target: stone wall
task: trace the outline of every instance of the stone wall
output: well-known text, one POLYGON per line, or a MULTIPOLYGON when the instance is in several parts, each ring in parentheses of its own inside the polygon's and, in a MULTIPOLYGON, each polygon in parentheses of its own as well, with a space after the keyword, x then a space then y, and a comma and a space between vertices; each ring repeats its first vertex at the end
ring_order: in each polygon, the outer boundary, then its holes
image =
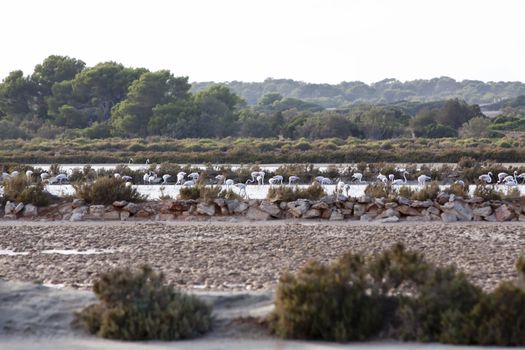
POLYGON ((99 205, 89 205, 80 199, 38 208, 33 205, 7 202, 0 210, 0 217, 7 219, 57 220, 76 221, 103 220, 124 220, 131 221, 154 220, 158 221, 179 220, 199 220, 214 217, 237 217, 252 220, 295 219, 353 220, 380 222, 415 221, 441 221, 445 222, 466 221, 525 221, 525 206, 520 201, 500 200, 486 201, 478 197, 466 199, 441 192, 435 200, 418 201, 400 197, 393 201, 365 196, 358 198, 348 198, 344 196, 326 196, 319 200, 300 199, 292 202, 272 202, 265 200, 231 200, 219 198, 210 203, 196 200, 179 200, 153 201, 141 203, 129 203, 125 201, 118 201, 109 206, 99 205))

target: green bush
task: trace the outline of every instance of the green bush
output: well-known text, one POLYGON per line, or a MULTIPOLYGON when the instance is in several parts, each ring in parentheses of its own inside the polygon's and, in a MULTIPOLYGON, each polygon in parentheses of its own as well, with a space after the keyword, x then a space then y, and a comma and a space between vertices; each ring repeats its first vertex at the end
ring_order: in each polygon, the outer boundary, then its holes
POLYGON ((445 189, 445 192, 449 194, 454 194, 455 196, 459 196, 464 198, 468 198, 469 194, 468 184, 464 186, 459 183, 454 183, 449 186, 449 187, 445 189))
POLYGON ((140 270, 134 271, 128 268, 122 269, 116 269, 101 275, 99 279, 95 281, 93 289, 100 303, 91 305, 77 314, 78 321, 91 333, 104 338, 127 340, 172 340, 193 338, 209 331, 211 327, 211 307, 196 297, 184 294, 175 290, 173 286, 165 284, 165 276, 161 273, 155 273, 150 267, 144 266, 140 270))
POLYGON ((397 191, 399 196, 407 198, 412 198, 412 197, 415 192, 413 189, 408 186, 401 186, 397 191))
POLYGON ((4 200, 7 200, 15 202, 20 202, 26 204, 30 203, 36 206, 46 206, 52 203, 55 198, 45 190, 41 182, 34 183, 24 175, 22 174, 4 181, 4 191, 3 196, 4 200))
POLYGON ((316 200, 321 198, 327 195, 323 188, 318 182, 315 182, 306 188, 302 188, 298 186, 273 186, 269 188, 267 195, 267 200, 278 201, 291 202, 300 199, 305 199, 316 200))
POLYGON ((275 298, 275 309, 270 318, 270 322, 277 335, 287 338, 338 341, 362 340, 367 339, 376 334, 382 329, 386 302, 379 296, 367 293, 366 273, 364 259, 356 255, 347 255, 337 262, 329 266, 314 262, 308 264, 296 274, 286 273, 281 276, 275 298))
POLYGON ((130 202, 139 202, 145 200, 145 197, 138 193, 136 189, 126 185, 124 181, 120 179, 112 177, 101 177, 92 182, 77 183, 73 184, 76 192, 76 197, 83 199, 87 202, 93 204, 100 204, 107 205, 111 204, 115 201, 120 201, 124 200, 130 202))
POLYGON ((180 189, 178 197, 182 200, 196 200, 200 198, 200 189, 197 187, 182 187, 180 189))

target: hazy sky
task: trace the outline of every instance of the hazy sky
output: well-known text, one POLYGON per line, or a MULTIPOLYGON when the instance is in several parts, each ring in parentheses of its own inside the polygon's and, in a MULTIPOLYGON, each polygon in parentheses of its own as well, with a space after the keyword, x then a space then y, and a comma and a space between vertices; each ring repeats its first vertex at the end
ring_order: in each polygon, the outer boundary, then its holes
POLYGON ((81 59, 90 66, 102 61, 114 60, 128 66, 145 67, 151 70, 169 69, 176 75, 190 76, 190 81, 261 81, 268 77, 332 83, 356 80, 371 82, 387 78, 406 80, 447 75, 459 80, 468 79, 503 81, 516 80, 525 81, 525 31, 523 22, 525 0, 317 0, 179 0, 120 1, 116 0, 7 0, 0 2, 0 30, 1 34, 0 75, 2 79, 12 70, 21 69, 29 75, 35 65, 51 54, 67 55, 81 59))

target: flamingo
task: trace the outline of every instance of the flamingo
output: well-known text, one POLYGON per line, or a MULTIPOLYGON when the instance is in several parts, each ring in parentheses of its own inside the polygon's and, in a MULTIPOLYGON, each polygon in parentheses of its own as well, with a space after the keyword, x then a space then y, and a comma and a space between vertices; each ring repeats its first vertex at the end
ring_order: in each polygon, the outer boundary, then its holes
POLYGON ((426 181, 432 180, 430 179, 432 178, 426 175, 420 175, 418 178, 418 183, 420 186, 424 186, 426 183, 426 181))
POLYGON ((62 182, 67 181, 69 180, 69 176, 65 175, 67 174, 59 174, 55 177, 56 181, 60 184, 62 184, 62 182))
POLYGON ((157 178, 157 174, 153 172, 152 172, 149 177, 148 179, 148 183, 150 184, 156 182, 157 178))
POLYGON ((395 185, 399 185, 406 184, 407 182, 406 176, 408 173, 409 172, 405 171, 403 173, 403 179, 397 179, 391 180, 392 184, 395 185))
POLYGON ((239 190, 239 195, 244 196, 242 197, 246 196, 246 184, 240 183, 236 183, 235 185, 239 190))
POLYGON ((511 175, 509 175, 503 178, 502 182, 504 182, 506 184, 510 182, 514 182, 512 183, 517 184, 517 180, 516 175, 517 175, 517 171, 514 171, 513 176, 511 175))
POLYGON ((200 175, 196 172, 192 172, 194 173, 190 173, 190 174, 186 176, 191 178, 195 181, 197 181, 198 180, 200 175))
MULTIPOLYGON (((297 182, 300 178, 297 176, 293 175, 289 177, 289 185, 290 185, 297 182)), ((525 176, 525 173, 524 174, 525 176)))
POLYGON ((128 182, 130 182, 132 179, 132 177, 130 176, 125 175, 127 176, 122 176, 122 180, 128 182))
POLYGON ((283 176, 279 175, 276 175, 272 178, 275 179, 278 183, 279 181, 281 185, 283 184, 283 180, 284 180, 283 176))
POLYGON ((121 177, 122 176, 118 173, 115 173, 114 176, 115 178, 120 179, 121 177))
POLYGON ((322 177, 317 177, 316 180, 322 185, 328 185, 332 184, 332 180, 331 180, 328 178, 324 177, 320 176, 322 177))
POLYGON ((172 177, 170 174, 164 174, 162 177, 163 180, 162 184, 166 184, 168 180, 172 177))
POLYGON ((149 158, 145 160, 147 161, 145 163, 147 166, 150 162, 149 158))
POLYGON ((498 183, 502 183, 504 179, 505 178, 509 175, 508 174, 504 172, 500 172, 500 174, 499 172, 497 176, 498 178, 498 183))
POLYGON ((377 177, 378 180, 384 182, 382 183, 387 183, 388 180, 387 177, 379 172, 378 176, 377 177))
POLYGON ((133 158, 129 158, 128 163, 129 164, 133 164, 134 161, 133 158))
POLYGON ((456 184, 458 184, 462 186, 463 187, 465 187, 465 182, 462 180, 457 180, 453 183, 456 184))
POLYGON ((185 181, 182 185, 184 187, 193 187, 195 185, 195 181, 191 180, 187 180, 189 181, 185 181))
POLYGON ((265 173, 264 171, 255 171, 251 173, 252 181, 253 182, 255 182, 258 175, 259 177, 260 175, 262 183, 260 184, 264 185, 264 181, 265 173))
POLYGON ((525 183, 525 173, 522 173, 517 176, 518 179, 521 178, 523 179, 522 184, 525 183))
POLYGON ((16 177, 20 174, 19 173, 18 171, 14 171, 11 173, 11 177, 16 177))
POLYGON ((26 177, 30 180, 32 179, 33 171, 31 170, 27 170, 26 173, 26 177))
POLYGON ((389 173, 388 178, 392 183, 394 181, 395 177, 395 175, 394 174, 390 174, 389 173))
POLYGON ((44 172, 40 174, 40 177, 42 181, 44 181, 50 178, 50 177, 49 173, 45 172, 44 172))
POLYGON ((226 179, 226 177, 224 175, 220 174, 216 176, 215 179, 217 180, 218 184, 224 183, 226 179))
POLYGON ((360 183, 363 183, 362 178, 363 178, 363 174, 361 173, 354 173, 352 176, 352 181, 356 180, 357 181, 360 183))
POLYGON ((145 184, 149 182, 149 178, 150 174, 149 173, 145 173, 143 177, 143 180, 144 184, 145 184))
POLYGON ((234 181, 231 179, 227 179, 224 183, 226 187, 226 190, 229 190, 231 186, 235 185, 234 184, 234 181))
POLYGON ((176 185, 182 185, 184 181, 184 179, 186 175, 186 173, 182 171, 177 174, 177 180, 176 185))
POLYGON ((268 180, 268 181, 270 185, 273 185, 278 183, 278 180, 273 177, 268 180))
POLYGON ((488 184, 492 183, 492 172, 489 172, 489 173, 481 175, 478 178, 479 180, 488 184))

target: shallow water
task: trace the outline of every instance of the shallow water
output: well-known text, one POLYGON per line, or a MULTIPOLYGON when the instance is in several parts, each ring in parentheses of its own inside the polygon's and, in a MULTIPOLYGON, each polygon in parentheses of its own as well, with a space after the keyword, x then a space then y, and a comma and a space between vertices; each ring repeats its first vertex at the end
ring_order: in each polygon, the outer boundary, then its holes
MULTIPOLYGON (((176 199, 182 186, 178 185, 132 185, 140 194, 147 195, 149 200, 156 200, 162 197, 168 196, 176 199)), ((248 185, 246 188, 246 198, 253 199, 262 199, 266 198, 270 185, 248 185)), ((49 185, 45 187, 52 194, 59 196, 69 196, 75 193, 73 186, 69 185, 49 185)), ((363 195, 367 184, 354 184, 349 187, 348 195, 352 197, 359 197, 363 195)), ((506 193, 512 188, 518 188, 523 196, 525 193, 525 185, 520 185, 512 187, 501 185, 496 185, 493 187, 506 193)), ((332 195, 336 190, 336 185, 324 185, 325 192, 332 195)), ((419 190, 421 186, 414 184, 403 185, 415 190, 419 190)), ((231 185, 230 189, 236 193, 243 195, 237 187, 231 185)), ((474 193, 475 185, 470 185, 469 190, 471 195, 474 193)), ((299 188, 305 188, 309 185, 298 185, 299 188)), ((449 186, 443 185, 439 188, 444 189, 449 186)), ((226 190, 226 185, 221 187, 226 190)), ((403 186, 393 186, 399 188, 403 186)), ((346 195, 347 192, 342 193, 346 195)))

